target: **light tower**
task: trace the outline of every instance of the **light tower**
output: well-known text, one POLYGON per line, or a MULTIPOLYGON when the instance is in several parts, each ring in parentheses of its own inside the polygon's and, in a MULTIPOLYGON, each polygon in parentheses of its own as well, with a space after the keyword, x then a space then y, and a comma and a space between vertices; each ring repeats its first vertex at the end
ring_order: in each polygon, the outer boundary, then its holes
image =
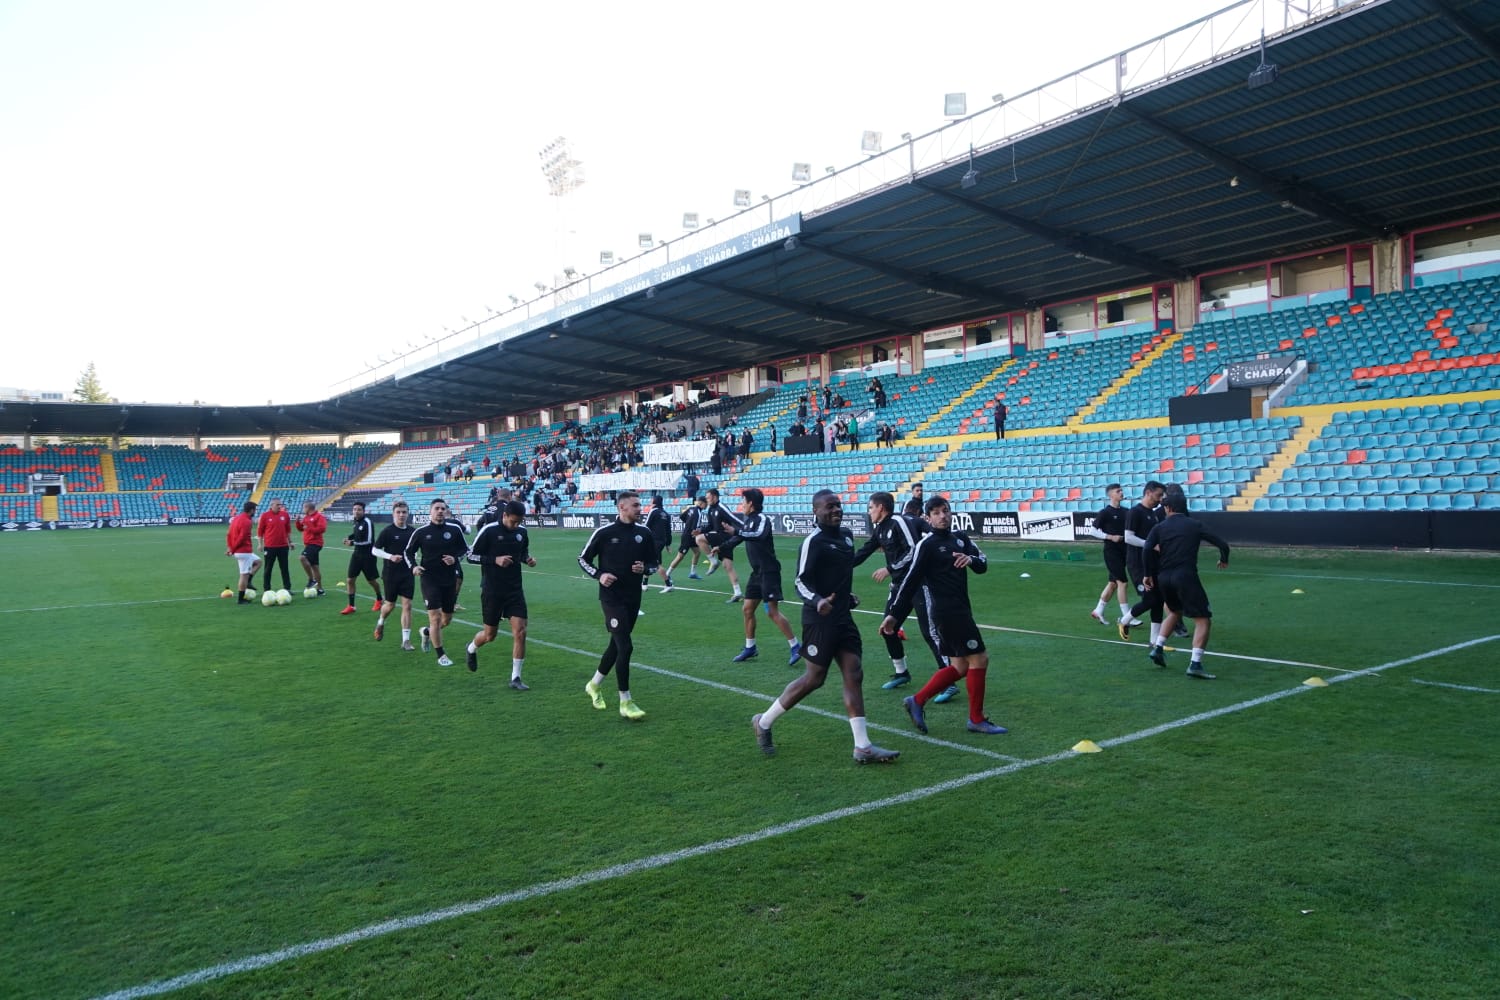
POLYGON ((582 163, 574 154, 570 141, 566 137, 560 136, 543 147, 539 154, 541 169, 548 183, 548 193, 555 199, 554 238, 554 253, 553 264, 560 269, 560 273, 554 274, 552 283, 556 289, 554 299, 558 304, 572 297, 578 290, 571 284, 576 274, 568 275, 575 263, 571 255, 576 252, 572 237, 576 235, 572 217, 572 194, 585 183, 585 173, 582 163))

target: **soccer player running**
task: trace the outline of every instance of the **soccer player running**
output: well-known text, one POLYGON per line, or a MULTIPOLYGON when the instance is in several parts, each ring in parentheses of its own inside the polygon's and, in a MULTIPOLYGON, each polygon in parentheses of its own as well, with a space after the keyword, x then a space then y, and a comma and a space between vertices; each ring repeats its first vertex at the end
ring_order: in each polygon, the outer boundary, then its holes
POLYGON ((253 603, 244 595, 262 561, 254 554, 252 536, 252 519, 257 505, 254 501, 246 500, 240 513, 231 518, 226 539, 226 554, 236 560, 239 572, 237 604, 241 605, 253 603))
POLYGON ((288 554, 290 548, 291 516, 284 508, 280 499, 274 498, 269 501, 269 508, 260 518, 257 527, 257 535, 261 541, 264 559, 263 580, 263 591, 271 590, 272 568, 279 563, 283 589, 290 590, 290 580, 288 554))
POLYGON ((1153 645, 1157 642, 1163 615, 1163 610, 1159 593, 1147 590, 1144 585, 1145 570, 1144 565, 1145 539, 1163 516, 1160 505, 1165 488, 1159 481, 1149 480, 1144 487, 1141 500, 1130 508, 1126 516, 1125 542, 1127 546, 1127 568, 1130 579, 1140 597, 1131 609, 1129 615, 1118 622, 1118 632, 1122 640, 1129 640, 1129 630, 1144 623, 1140 616, 1149 612, 1151 625, 1149 642, 1153 645))
POLYGON ((501 619, 508 619, 512 640, 512 675, 508 686, 517 691, 530 690, 522 678, 525 657, 528 613, 520 566, 536 567, 537 561, 529 553, 529 535, 522 522, 525 511, 524 505, 513 500, 506 502, 500 512, 500 522, 487 522, 480 528, 471 545, 468 560, 481 566, 481 597, 482 627, 466 648, 467 666, 471 672, 478 670, 478 648, 496 640, 501 619))
MULTIPOLYGON (((664 499, 659 493, 652 496, 652 506, 646 518, 646 525, 658 547, 657 568, 663 582, 663 593, 670 589, 670 577, 665 565, 664 555, 667 548, 671 543, 671 516, 664 510, 664 499)), ((643 589, 649 588, 649 576, 642 580, 643 589)))
POLYGON ((817 530, 805 539, 799 551, 795 584, 802 598, 802 645, 805 669, 764 712, 751 717, 753 735, 762 754, 769 756, 776 752, 771 727, 787 711, 824 684, 831 664, 837 663, 843 678, 843 697, 854 740, 853 759, 857 764, 888 763, 897 759, 901 753, 874 745, 869 739, 862 689, 862 639, 851 615, 858 602, 852 591, 854 546, 852 533, 842 526, 843 509, 838 494, 824 488, 814 495, 812 505, 817 530))
POLYGON ((928 731, 923 710, 926 703, 960 677, 965 678, 969 697, 968 732, 991 735, 1007 733, 1007 729, 992 722, 983 714, 988 654, 970 606, 966 569, 983 574, 987 569, 986 557, 964 533, 951 531, 952 514, 947 499, 937 495, 926 501, 925 508, 931 532, 917 543, 907 574, 891 600, 890 609, 881 624, 881 633, 892 634, 899 626, 925 586, 930 590, 932 623, 939 636, 940 652, 948 661, 915 695, 904 698, 904 706, 916 728, 924 734, 928 731))
POLYGON ((397 500, 392 509, 393 523, 384 528, 374 543, 373 556, 384 563, 382 574, 385 599, 380 606, 380 615, 374 630, 374 640, 382 641, 386 620, 394 609, 396 600, 400 600, 401 612, 402 649, 409 651, 415 648, 411 642, 411 624, 412 602, 415 590, 415 578, 411 567, 406 561, 405 552, 415 529, 409 522, 409 508, 406 502, 397 500))
POLYGON ((304 547, 298 559, 307 576, 309 588, 314 588, 319 596, 325 595, 319 561, 327 526, 326 517, 318 511, 315 502, 309 501, 304 504, 303 513, 295 522, 295 526, 302 534, 304 547))
POLYGON ((630 720, 642 720, 646 714, 635 701, 630 690, 630 658, 633 652, 632 634, 639 613, 642 594, 641 580, 655 571, 659 551, 651 534, 639 522, 641 508, 639 494, 625 489, 617 494, 617 519, 593 532, 578 558, 578 563, 585 573, 599 583, 599 599, 610 641, 602 655, 597 670, 584 687, 594 708, 600 710, 608 708, 600 687, 611 671, 615 673, 620 702, 619 715, 630 720))
POLYGON ((1117 483, 1106 486, 1108 504, 1094 515, 1090 535, 1103 540, 1103 559, 1107 573, 1107 581, 1090 616, 1102 625, 1109 624, 1104 614, 1109 598, 1117 594, 1120 623, 1130 622, 1130 600, 1128 594, 1127 560, 1125 536, 1127 512, 1122 506, 1123 486, 1117 483))
MULTIPOLYGON (((877 550, 883 551, 886 565, 875 570, 871 577, 877 582, 889 581, 886 613, 890 611, 892 598, 905 577, 915 545, 929 530, 928 524, 919 517, 894 513, 894 498, 891 493, 880 491, 871 494, 866 508, 872 524, 872 535, 855 556, 854 565, 859 566, 877 550)), ((885 690, 892 690, 910 682, 903 640, 899 631, 882 635, 895 670, 890 679, 881 686, 885 690)), ((940 670, 945 664, 929 619, 929 600, 923 598, 913 602, 919 631, 933 653, 937 666, 940 670)), ((945 692, 936 699, 940 702, 952 697, 945 692)))
POLYGON ((725 603, 735 603, 743 600, 743 593, 732 558, 718 555, 718 547, 731 538, 730 528, 736 524, 735 519, 722 508, 719 491, 715 488, 710 488, 704 492, 708 499, 708 505, 702 516, 695 539, 701 552, 709 557, 709 569, 705 575, 712 575, 722 564, 734 590, 725 603))
POLYGON ((721 548, 721 556, 738 544, 744 543, 751 568, 751 573, 742 607, 744 623, 745 647, 733 658, 733 662, 745 662, 757 656, 755 613, 763 600, 766 604, 768 616, 789 643, 789 666, 794 666, 802 657, 801 645, 795 637, 789 622, 778 607, 783 597, 781 565, 775 551, 772 520, 763 513, 764 492, 757 488, 748 488, 742 491, 741 513, 743 517, 733 536, 721 548))
POLYGON ((1158 639, 1152 645, 1148 655, 1160 668, 1166 665, 1163 647, 1166 637, 1183 616, 1195 619, 1190 662, 1185 675, 1191 678, 1211 680, 1217 676, 1204 672, 1202 658, 1210 637, 1212 612, 1197 569, 1197 557, 1200 544, 1205 540, 1219 549, 1218 569, 1227 568, 1230 552, 1228 544, 1186 513, 1187 503, 1181 487, 1174 484, 1167 487, 1163 499, 1166 516, 1146 538, 1144 586, 1159 591, 1167 610, 1158 639))
POLYGON ((429 523, 413 531, 404 554, 405 560, 419 579, 429 624, 420 630, 422 651, 435 650, 439 667, 453 666, 453 662, 446 654, 443 643, 443 628, 451 623, 458 592, 458 566, 469 551, 461 526, 447 520, 448 506, 440 497, 431 502, 429 523))
POLYGON ((375 610, 379 612, 384 603, 378 578, 377 563, 373 553, 374 533, 373 523, 367 518, 365 504, 356 501, 352 507, 351 531, 342 544, 353 548, 348 566, 346 588, 347 606, 339 612, 342 616, 355 613, 356 580, 361 575, 369 582, 375 594, 375 610))
POLYGON ((686 554, 690 556, 689 567, 689 579, 702 579, 696 571, 696 565, 701 554, 696 543, 695 534, 699 529, 703 512, 707 506, 707 496, 697 496, 679 513, 679 519, 683 525, 678 552, 666 569, 665 577, 666 581, 662 593, 670 592, 674 587, 671 574, 686 554))

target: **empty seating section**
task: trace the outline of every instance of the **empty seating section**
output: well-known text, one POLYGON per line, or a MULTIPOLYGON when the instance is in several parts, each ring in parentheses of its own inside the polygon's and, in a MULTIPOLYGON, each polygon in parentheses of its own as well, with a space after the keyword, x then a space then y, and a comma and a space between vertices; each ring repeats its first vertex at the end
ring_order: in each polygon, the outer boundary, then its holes
MULTIPOLYGON (((1008 409, 1007 430, 1059 426, 1118 378, 1147 345, 1140 336, 1118 336, 1090 343, 1029 352, 1017 358, 1015 364, 927 430, 923 434, 993 433, 992 408, 994 397, 1001 393, 1008 409)), ((961 394, 969 385, 943 382, 944 367, 922 373, 938 375, 939 397, 946 402, 961 394)), ((998 367, 996 361, 985 362, 987 369, 998 367)))
POLYGON ((1338 412, 1311 445, 1255 503, 1256 510, 1316 510, 1493 509, 1500 506, 1500 399, 1338 412))
POLYGON ((87 494, 67 494, 59 497, 59 516, 65 520, 92 520, 113 518, 132 519, 148 519, 182 517, 227 517, 239 510, 249 493, 232 491, 185 491, 159 490, 158 491, 87 494))
POLYGON ((1302 423, 1299 417, 1279 417, 1269 420, 1143 428, 973 442, 964 445, 940 471, 925 477, 926 492, 947 494, 957 508, 998 508, 1095 511, 1107 504, 1104 487, 1117 481, 1126 487, 1127 495, 1137 495, 1146 478, 1183 484, 1195 509, 1219 510, 1248 483, 1302 423))
POLYGON ((445 443, 437 445, 404 446, 373 466, 361 477, 361 481, 373 484, 392 484, 421 480, 424 473, 440 468, 469 447, 469 443, 459 444, 445 443))
POLYGON ((28 481, 35 473, 63 476, 68 491, 96 492, 105 488, 99 460, 100 445, 60 445, 49 447, 41 447, 26 451, 14 446, 0 446, 0 493, 29 493, 28 481))
POLYGON ((1088 419, 1096 423, 1166 416, 1170 397, 1207 389, 1209 377, 1232 361, 1250 359, 1259 354, 1293 354, 1308 361, 1311 369, 1306 382, 1283 405, 1335 404, 1488 390, 1495 387, 1500 366, 1500 278, 1484 278, 1469 282, 1416 289, 1331 305, 1326 304, 1197 325, 1172 350, 1149 366, 1130 386, 1130 391, 1110 399, 1088 419))
POLYGON ((199 451, 184 445, 157 445, 122 448, 114 453, 116 474, 121 492, 156 490, 223 490, 230 472, 262 472, 270 453, 261 445, 214 445, 199 451))
POLYGON ((30 495, 0 495, 0 523, 13 522, 25 522, 40 518, 42 513, 40 499, 30 495))

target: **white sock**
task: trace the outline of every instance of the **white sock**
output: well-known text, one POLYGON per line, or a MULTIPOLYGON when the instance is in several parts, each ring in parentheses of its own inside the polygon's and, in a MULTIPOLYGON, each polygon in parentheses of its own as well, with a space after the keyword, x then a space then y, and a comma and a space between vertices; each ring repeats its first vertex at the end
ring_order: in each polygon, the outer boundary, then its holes
POLYGON ((754 648, 756 645, 755 639, 752 637, 744 639, 745 648, 754 648))
POLYGON ((1101 599, 1098 602, 1093 612, 1097 615, 1102 615, 1105 609, 1106 605, 1105 601, 1101 599))
POLYGON ((778 697, 762 715, 759 725, 764 729, 769 729, 773 722, 787 711, 781 704, 778 697))
POLYGON ((471 653, 477 653, 477 647, 474 642, 471 641, 466 647, 466 652, 471 653))
POLYGON ((1204 654, 1204 649, 1200 647, 1193 647, 1191 651, 1190 660, 1191 664, 1200 665, 1204 654))
POLYGON ((633 700, 629 691, 627 689, 619 692, 620 700, 622 704, 633 700))
POLYGON ((385 624, 386 616, 382 613, 378 619, 377 626, 382 626, 385 624))
POLYGON ((410 640, 411 632, 410 628, 402 628, 402 636, 403 642, 409 642, 410 640))
POLYGON ((1120 620, 1124 621, 1128 621, 1131 619, 1130 610, 1130 605, 1123 603, 1119 604, 1120 616, 1120 620))
POLYGON ((519 659, 513 658, 512 665, 512 679, 519 679, 521 676, 522 670, 524 663, 524 658, 519 659))
POLYGON ((854 717, 849 720, 853 732, 854 742, 856 747, 865 747, 870 745, 870 742, 867 729, 867 722, 865 717, 854 717))
POLYGON ((596 670, 592 680, 592 682, 596 687, 602 685, 606 679, 604 674, 601 673, 596 670))
POLYGON ((899 673, 908 673, 905 657, 901 657, 892 659, 892 664, 894 672, 899 673))
POLYGON ((795 638, 789 638, 787 640, 789 648, 795 648, 798 644, 798 640, 795 638))
POLYGON ((1152 623, 1150 631, 1150 641, 1152 645, 1156 645, 1160 644, 1161 632, 1161 627, 1159 623, 1152 623))

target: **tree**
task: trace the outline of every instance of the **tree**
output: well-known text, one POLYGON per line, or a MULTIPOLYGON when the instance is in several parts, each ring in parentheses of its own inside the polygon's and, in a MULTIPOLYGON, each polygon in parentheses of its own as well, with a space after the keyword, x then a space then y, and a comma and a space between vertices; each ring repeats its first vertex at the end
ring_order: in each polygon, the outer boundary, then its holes
POLYGON ((94 362, 90 362, 77 381, 74 393, 75 401, 89 403, 107 403, 118 402, 103 387, 99 380, 94 362))

